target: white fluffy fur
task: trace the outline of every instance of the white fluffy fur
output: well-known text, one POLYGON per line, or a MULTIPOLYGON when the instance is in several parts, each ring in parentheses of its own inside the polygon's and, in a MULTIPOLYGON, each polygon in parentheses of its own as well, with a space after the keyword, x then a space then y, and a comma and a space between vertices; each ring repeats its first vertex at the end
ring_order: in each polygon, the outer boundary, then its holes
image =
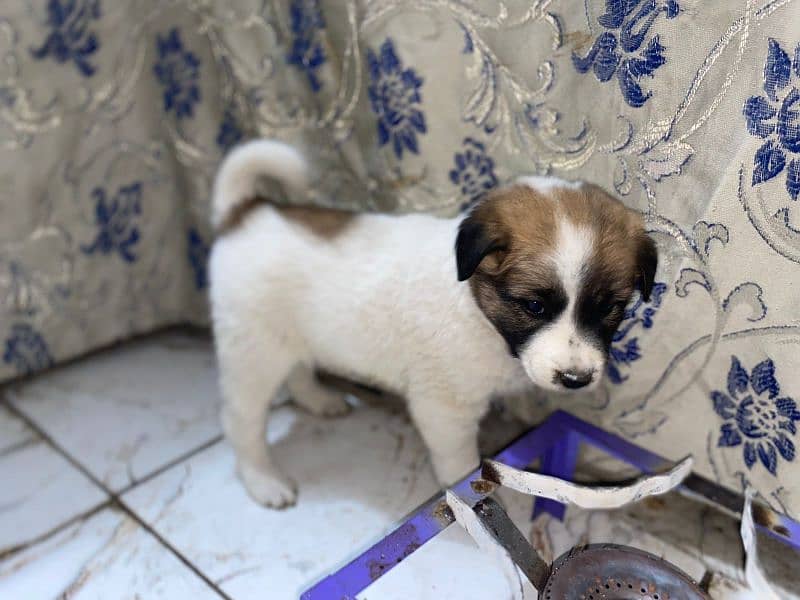
POLYGON ((554 189, 561 188, 565 188, 575 190, 580 189, 583 184, 583 181, 569 181, 553 176, 541 176, 535 175, 533 176, 522 176, 517 179, 517 184, 525 185, 541 193, 546 195, 554 189))
MULTIPOLYGON (((536 351, 570 353, 571 329, 559 324, 541 345, 531 344, 523 361, 512 358, 505 343, 477 306, 467 282, 457 282, 454 245, 460 218, 443 219, 422 215, 394 216, 360 215, 345 230, 331 240, 322 240, 268 206, 252 213, 238 228, 221 237, 214 245, 210 261, 212 311, 224 401, 222 416, 224 429, 236 452, 238 472, 251 496, 262 504, 278 507, 294 503, 296 487, 271 461, 264 437, 270 399, 286 381, 295 400, 317 414, 339 414, 348 408, 342 397, 320 386, 313 377, 314 366, 372 383, 405 395, 411 415, 429 449, 437 478, 448 485, 478 466, 477 425, 493 395, 523 392, 533 382, 549 386, 553 368, 563 368, 568 360, 566 353, 553 363, 540 364, 536 351)), ((267 173, 297 190, 305 179, 303 159, 292 149, 276 142, 258 141, 235 150, 223 164, 214 192, 214 222, 221 223, 236 204, 253 192, 256 179, 267 173)), ((564 277, 577 277, 578 261, 587 241, 577 232, 564 229, 554 261, 564 252, 579 252, 574 260, 562 263, 564 277)), ((578 359, 588 364, 596 359, 581 350, 578 359)))

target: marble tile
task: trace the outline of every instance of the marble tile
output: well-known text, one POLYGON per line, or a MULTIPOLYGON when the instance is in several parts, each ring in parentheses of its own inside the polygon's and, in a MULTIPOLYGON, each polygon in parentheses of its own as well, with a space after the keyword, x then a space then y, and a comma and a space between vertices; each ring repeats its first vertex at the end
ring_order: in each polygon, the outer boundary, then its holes
MULTIPOLYGON (((710 597, 714 600, 758 600, 758 596, 741 580, 732 578, 718 573, 714 573, 711 578, 708 591, 710 597)), ((798 590, 798 580, 796 576, 792 582, 792 587, 788 589, 775 586, 774 581, 767 572, 767 579, 774 586, 773 590, 777 593, 779 598, 786 600, 794 600, 800 597, 798 590)))
MULTIPOLYGON (((715 508, 677 493, 672 493, 662 497, 650 499, 626 509, 620 517, 626 522, 636 527, 645 529, 665 542, 702 561, 706 569, 731 580, 738 581, 743 579, 744 554, 739 529, 739 521, 715 508)), ((767 535, 758 533, 758 549, 759 559, 770 581, 787 598, 800 598, 797 569, 800 564, 800 553, 767 535)))
POLYGON ((11 388, 6 394, 12 402, 112 491, 120 491, 171 461, 217 437, 220 432, 218 421, 218 396, 212 347, 208 338, 179 333, 166 333, 119 347, 63 367, 11 388))
POLYGON ((276 461, 300 484, 298 505, 282 511, 267 510, 251 501, 235 476, 233 454, 225 442, 215 445, 125 494, 122 500, 231 597, 240 600, 268 597, 275 600, 294 598, 310 584, 386 533, 401 517, 432 495, 436 488, 425 449, 406 416, 372 407, 360 407, 347 417, 334 420, 317 419, 288 406, 275 410, 271 419, 269 435, 276 461))
POLYGON ((71 519, 88 511, 107 500, 106 494, 70 463, 42 440, 21 421, 0 404, 0 501, 0 556, 41 537, 71 519))
MULTIPOLYGON (((468 600, 504 599, 510 597, 510 590, 501 570, 483 555, 464 531, 458 525, 452 525, 434 539, 415 552, 402 563, 357 595, 358 600, 401 600, 434 598, 468 600)), ((522 576, 525 598, 536 598, 535 588, 522 576)))
POLYGON ((739 522, 731 517, 712 507, 693 500, 678 493, 672 493, 664 496, 652 498, 628 508, 621 517, 634 527, 645 528, 654 535, 674 546, 700 559, 709 571, 720 571, 733 579, 741 575, 744 555, 739 533, 739 522))
POLYGON ((710 582, 708 592, 713 600, 752 600, 752 592, 741 582, 719 574, 714 574, 710 582))
POLYGON ((781 542, 766 535, 760 534, 758 538, 758 545, 757 550, 760 563, 767 579, 776 591, 787 600, 800 600, 800 551, 788 547, 781 542))
POLYGON ((0 453, 4 454, 12 448, 26 442, 35 437, 34 432, 26 425, 24 421, 14 416, 6 406, 0 404, 0 453))
POLYGON ((72 600, 139 599, 200 600, 221 598, 216 592, 129 516, 111 509, 104 509, 71 525, 23 551, 0 561, 0 598, 23 599, 68 598, 72 600))

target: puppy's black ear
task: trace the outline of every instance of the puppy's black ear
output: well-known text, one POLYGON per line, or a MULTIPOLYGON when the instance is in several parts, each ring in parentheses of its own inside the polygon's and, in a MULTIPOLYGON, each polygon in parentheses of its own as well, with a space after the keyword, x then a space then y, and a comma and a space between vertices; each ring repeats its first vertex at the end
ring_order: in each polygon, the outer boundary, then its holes
POLYGON ((455 246, 457 266, 458 281, 465 281, 471 277, 481 262, 488 254, 501 249, 500 241, 490 235, 486 227, 474 212, 463 220, 460 224, 455 246))
POLYGON ((656 245, 652 239, 647 235, 642 233, 637 251, 637 285, 644 300, 649 301, 654 282, 655 277, 658 264, 658 254, 656 245))

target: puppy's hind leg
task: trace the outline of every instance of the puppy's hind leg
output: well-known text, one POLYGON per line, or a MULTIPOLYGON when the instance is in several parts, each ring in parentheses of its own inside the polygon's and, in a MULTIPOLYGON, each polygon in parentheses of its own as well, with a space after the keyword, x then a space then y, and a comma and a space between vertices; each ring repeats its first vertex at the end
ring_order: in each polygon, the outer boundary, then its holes
POLYGON ((350 406, 346 401, 344 393, 325 386, 319 382, 313 369, 303 364, 299 364, 292 370, 287 383, 289 392, 294 401, 315 416, 334 417, 343 415, 349 412, 350 406))
POLYGON ((266 425, 271 402, 297 361, 282 344, 270 344, 267 339, 259 339, 257 344, 251 339, 239 337, 227 344, 223 336, 217 335, 217 345, 223 395, 222 422, 225 433, 236 454, 237 472, 250 496, 262 505, 274 508, 284 508, 295 503, 297 494, 295 484, 278 470, 271 459, 266 438, 266 425))

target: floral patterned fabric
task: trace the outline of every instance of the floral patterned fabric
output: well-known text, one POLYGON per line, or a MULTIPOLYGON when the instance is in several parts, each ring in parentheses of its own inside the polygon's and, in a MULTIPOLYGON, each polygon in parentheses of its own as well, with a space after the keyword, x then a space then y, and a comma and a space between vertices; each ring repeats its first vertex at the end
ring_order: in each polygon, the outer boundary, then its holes
POLYGON ((585 178, 606 187, 644 215, 663 257, 650 303, 635 299, 613 341, 605 391, 591 398, 550 398, 542 410, 564 407, 669 457, 694 453, 700 472, 735 489, 752 483, 775 509, 800 517, 800 462, 797 458, 800 384, 800 6, 797 0, 503 0, 306 0, 210 2, 206 0, 5 0, 0 17, 0 379, 26 375, 105 344, 175 322, 207 323, 208 190, 221 156, 236 143, 256 135, 273 136, 302 145, 318 169, 309 202, 353 209, 455 213, 522 172, 585 178))

